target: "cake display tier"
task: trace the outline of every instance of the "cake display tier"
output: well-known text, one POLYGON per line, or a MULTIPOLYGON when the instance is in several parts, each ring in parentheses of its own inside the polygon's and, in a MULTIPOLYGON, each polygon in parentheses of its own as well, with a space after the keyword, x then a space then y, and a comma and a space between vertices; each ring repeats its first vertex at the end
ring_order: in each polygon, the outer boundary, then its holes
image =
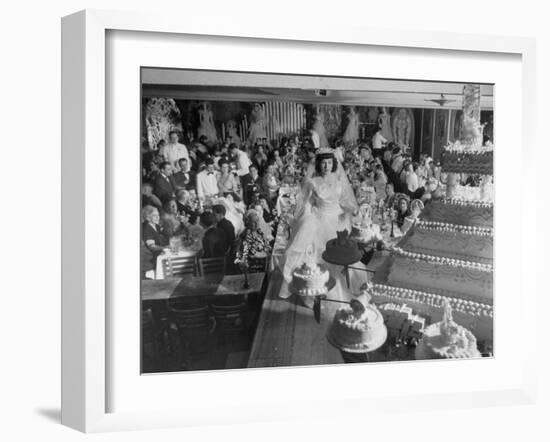
POLYGON ((387 281, 389 285, 423 291, 430 291, 447 296, 493 304, 493 275, 492 266, 476 263, 467 263, 463 261, 437 257, 415 258, 408 257, 408 253, 398 253, 391 256, 387 281))
POLYGON ((462 151, 454 150, 444 150, 441 159, 442 171, 448 173, 462 173, 482 175, 493 175, 493 151, 491 150, 480 151, 476 150, 466 150, 462 151))
POLYGON ((487 227, 493 227, 493 205, 488 203, 478 202, 468 202, 457 200, 445 200, 441 201, 432 201, 429 205, 428 203, 420 216, 421 220, 442 222, 462 225, 466 226, 487 227))
POLYGON ((452 259, 457 259, 467 261, 473 261, 488 264, 492 264, 493 260, 493 238, 492 234, 486 234, 486 230, 475 230, 466 228, 460 229, 460 226, 450 227, 444 227, 420 222, 400 241, 399 246, 406 251, 422 254, 435 255, 452 259))
POLYGON ((404 304, 412 309, 413 313, 430 319, 431 323, 442 321, 445 302, 449 302, 450 306, 452 307, 454 320, 460 325, 473 332, 477 339, 481 341, 489 340, 493 340, 493 305, 460 298, 447 297, 434 293, 398 287, 390 286, 383 284, 375 284, 372 294, 372 302, 377 305, 381 305, 389 303, 404 304))

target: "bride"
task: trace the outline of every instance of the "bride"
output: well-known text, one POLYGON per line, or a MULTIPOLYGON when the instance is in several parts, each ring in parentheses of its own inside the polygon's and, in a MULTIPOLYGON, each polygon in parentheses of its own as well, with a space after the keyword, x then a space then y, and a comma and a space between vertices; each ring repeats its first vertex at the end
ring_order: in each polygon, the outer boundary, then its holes
MULTIPOLYGON (((343 299, 349 298, 342 273, 342 267, 329 264, 323 261, 322 257, 327 241, 336 237, 336 232, 346 229, 350 232, 351 222, 351 217, 358 209, 357 202, 348 179, 342 167, 335 158, 333 149, 327 148, 320 148, 315 159, 315 169, 311 177, 306 176, 302 188, 301 193, 298 197, 294 220, 291 226, 291 234, 289 240, 283 272, 286 282, 291 282, 293 270, 307 260, 308 254, 313 253, 316 261, 328 267, 330 274, 337 280, 337 286, 328 296, 343 299)), ((352 290, 360 285, 360 280, 355 285, 352 280, 352 290)), ((281 297, 287 297, 287 293, 281 293, 281 297)), ((362 272, 362 279, 366 278, 366 274, 362 272)))

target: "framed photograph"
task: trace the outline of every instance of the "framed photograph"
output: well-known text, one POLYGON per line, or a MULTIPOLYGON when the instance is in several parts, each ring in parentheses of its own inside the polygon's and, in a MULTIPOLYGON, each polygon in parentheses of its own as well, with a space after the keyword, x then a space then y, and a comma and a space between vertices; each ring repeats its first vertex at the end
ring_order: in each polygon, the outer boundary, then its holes
POLYGON ((330 37, 307 28, 251 31, 180 24, 171 18, 103 11, 85 11, 63 18, 63 134, 62 422, 86 432, 335 415, 365 415, 372 412, 532 403, 535 385, 533 362, 529 358, 536 326, 527 313, 536 296, 529 258, 535 251, 529 227, 534 219, 534 196, 525 182, 506 179, 521 174, 533 155, 534 43, 530 39, 336 28, 330 37))

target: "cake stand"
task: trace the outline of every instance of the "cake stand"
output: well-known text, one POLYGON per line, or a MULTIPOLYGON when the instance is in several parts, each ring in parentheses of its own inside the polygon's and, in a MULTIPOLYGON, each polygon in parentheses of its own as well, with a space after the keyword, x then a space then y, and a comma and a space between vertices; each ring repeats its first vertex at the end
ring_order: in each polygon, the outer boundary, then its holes
POLYGON ((360 261, 362 255, 358 257, 356 256, 352 256, 347 260, 342 260, 338 261, 327 258, 327 254, 325 250, 322 255, 323 260, 327 262, 328 263, 336 265, 343 266, 345 274, 347 287, 348 287, 349 289, 350 285, 349 266, 360 261))
MULTIPOLYGON (((380 348, 387 340, 387 328, 383 324, 374 337, 369 342, 359 346, 349 347, 339 344, 332 335, 330 329, 327 333, 327 339, 329 343, 342 352, 348 353, 354 355, 353 362, 369 362, 368 353, 372 352, 380 348)), ((343 359, 346 359, 345 355, 343 359)))

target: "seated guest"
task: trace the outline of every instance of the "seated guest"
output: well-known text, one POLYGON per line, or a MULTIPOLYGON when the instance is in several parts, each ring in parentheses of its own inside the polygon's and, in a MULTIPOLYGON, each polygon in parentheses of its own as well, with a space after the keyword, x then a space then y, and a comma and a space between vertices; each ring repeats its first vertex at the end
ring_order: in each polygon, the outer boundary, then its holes
POLYGON ((196 188, 196 173, 189 168, 189 162, 187 158, 183 158, 178 161, 178 163, 180 170, 172 175, 177 188, 191 190, 196 188))
POLYGON ((201 198, 215 196, 219 194, 218 182, 214 168, 214 162, 212 158, 207 158, 205 162, 206 168, 202 171, 197 174, 197 178, 196 189, 198 197, 201 198))
POLYGON ((146 165, 144 163, 144 170, 143 181, 147 181, 153 183, 156 179, 160 172, 159 165, 159 158, 161 157, 156 157, 146 165))
POLYGON ((241 179, 242 188, 244 201, 247 206, 251 203, 253 195, 258 193, 261 187, 261 179, 258 172, 258 168, 252 164, 249 169, 249 173, 243 176, 241 179))
POLYGON ((234 200, 240 201, 241 196, 241 192, 239 180, 237 175, 231 172, 229 163, 224 160, 220 160, 220 173, 218 177, 218 186, 219 192, 225 196, 228 194, 232 194, 234 200))
POLYGON ((264 216, 264 208, 259 201, 253 204, 250 208, 254 210, 258 213, 259 217, 259 227, 267 241, 270 242, 274 239, 272 232, 272 226, 265 221, 264 216))
POLYGON ((387 208, 393 208, 395 204, 395 200, 396 196, 394 189, 394 185, 392 183, 388 182, 385 186, 385 193, 386 195, 384 201, 384 206, 387 208))
POLYGON ((181 219, 178 214, 178 210, 176 200, 172 199, 167 201, 163 206, 164 212, 161 217, 160 223, 163 234, 169 239, 175 236, 180 235, 186 233, 185 225, 181 221, 181 219))
POLYGON ((202 241, 203 252, 201 257, 205 258, 224 257, 229 248, 230 244, 223 229, 216 226, 216 216, 211 212, 203 212, 200 216, 200 224, 205 229, 202 241))
POLYGON ((249 210, 245 215, 244 221, 245 223, 245 229, 240 237, 239 247, 237 251, 237 259, 242 262, 248 262, 248 258, 261 257, 267 257, 271 250, 269 243, 263 234, 259 226, 260 217, 255 210, 249 210))
POLYGON ((273 212, 272 206, 270 204, 268 200, 265 196, 260 196, 258 199, 258 203, 262 206, 263 210, 263 219, 264 219, 266 223, 272 223, 275 219, 275 217, 272 212, 273 212))
POLYGON ((405 159, 403 156, 399 147, 395 147, 392 153, 391 167, 396 174, 399 174, 402 170, 405 159))
POLYGON ((396 223, 399 228, 400 228, 404 225, 405 218, 411 216, 411 212, 409 208, 409 202, 408 198, 402 197, 398 199, 397 206, 397 212, 396 223))
POLYGON ((229 152, 232 158, 232 161, 236 162, 237 168, 237 176, 243 176, 249 173, 249 168, 251 164, 251 161, 247 153, 243 151, 238 148, 237 144, 231 143, 229 147, 229 152))
POLYGON ((267 166, 262 182, 263 186, 263 191, 267 196, 270 201, 274 202, 277 198, 280 186, 280 183, 276 175, 276 170, 274 162, 270 161, 267 166))
POLYGON ((252 162, 257 166, 259 174, 262 175, 267 165, 267 155, 265 154, 263 146, 259 143, 256 147, 256 149, 252 159, 252 162))
POLYGON ((197 151, 198 158, 200 163, 201 159, 203 162, 210 154, 210 150, 208 146, 208 137, 205 135, 201 135, 197 144, 196 143, 197 151))
POLYGON ((142 239, 146 246, 153 255, 155 259, 163 250, 168 244, 168 240, 162 232, 159 224, 160 222, 160 217, 158 209, 152 206, 145 206, 142 210, 142 217, 143 221, 142 228, 142 239))
POLYGON ((284 166, 282 158, 281 158, 279 149, 274 149, 271 153, 269 162, 271 162, 274 166, 276 175, 278 179, 281 179, 283 172, 284 166))
POLYGON ((153 194, 153 186, 149 183, 143 183, 142 185, 141 206, 142 208, 148 205, 156 207, 161 210, 163 204, 157 196, 153 194))
POLYGON ((281 141, 279 145, 278 151, 279 151, 281 157, 285 157, 289 149, 289 141, 287 137, 282 137, 281 141))
POLYGON ((217 204, 212 207, 212 210, 216 218, 217 223, 217 227, 221 229, 225 232, 226 238, 230 245, 234 243, 235 237, 235 228, 229 220, 225 218, 226 213, 226 209, 222 204, 217 204))
POLYGON ((149 248, 148 248, 142 239, 140 250, 140 258, 141 264, 140 268, 141 272, 141 279, 152 279, 149 274, 154 273, 156 266, 156 258, 149 248))
POLYGON ((172 175, 172 165, 168 162, 163 162, 160 166, 160 172, 156 178, 154 184, 154 193, 163 203, 170 199, 174 198, 175 196, 176 185, 175 184, 172 175))
POLYGON ((378 199, 384 199, 386 195, 385 190, 386 185, 388 180, 383 170, 383 166, 380 164, 376 164, 374 168, 374 173, 373 182, 378 199))
POLYGON ((198 213, 193 209, 190 203, 190 192, 183 189, 177 190, 177 196, 176 201, 178 213, 187 217, 190 224, 195 224, 198 217, 198 213))
POLYGON ((190 170, 194 171, 196 173, 198 170, 199 163, 200 161, 204 161, 204 159, 198 155, 198 152, 197 147, 195 143, 191 143, 189 149, 189 164, 190 170))
POLYGON ((418 163, 414 162, 415 163, 409 163, 406 168, 404 193, 408 195, 413 199, 419 199, 423 196, 425 192, 425 188, 419 185, 419 180, 416 171, 418 167, 418 163))

